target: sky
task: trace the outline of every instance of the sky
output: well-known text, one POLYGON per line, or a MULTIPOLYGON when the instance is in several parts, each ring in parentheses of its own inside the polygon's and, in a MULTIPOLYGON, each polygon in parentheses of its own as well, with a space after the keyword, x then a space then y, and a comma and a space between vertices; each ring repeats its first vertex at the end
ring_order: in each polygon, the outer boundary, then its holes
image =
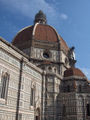
POLYGON ((29 26, 33 24, 35 14, 40 10, 41 10, 46 14, 47 18, 47 23, 55 28, 59 35, 60 34, 61 35, 68 45, 70 47, 75 46, 75 51, 77 63, 76 62, 76 67, 80 68, 85 74, 88 78, 90 81, 90 0, 0 0, 0 36, 2 37, 9 42, 11 42, 15 35, 23 28, 27 26, 29 26))

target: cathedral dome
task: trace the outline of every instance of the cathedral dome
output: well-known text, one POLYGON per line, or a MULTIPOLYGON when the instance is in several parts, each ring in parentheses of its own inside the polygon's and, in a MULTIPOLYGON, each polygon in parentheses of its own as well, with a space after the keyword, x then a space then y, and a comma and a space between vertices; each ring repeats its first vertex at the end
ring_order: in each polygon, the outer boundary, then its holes
POLYGON ((51 26, 47 24, 47 21, 46 16, 41 10, 35 15, 34 24, 34 25, 23 28, 22 30, 18 32, 14 39, 13 38, 12 44, 21 50, 26 49, 31 47, 34 43, 33 41, 43 42, 45 44, 46 42, 46 44, 50 43, 54 45, 51 45, 55 47, 52 48, 59 50, 58 49, 62 50, 67 54, 69 50, 69 48, 66 43, 60 35, 59 36, 55 29, 51 26), (55 44, 56 46, 54 46, 55 44))
POLYGON ((72 68, 67 69, 64 73, 64 77, 76 76, 81 77, 86 77, 82 71, 80 69, 72 67, 72 68))
POLYGON ((32 38, 32 34, 34 26, 28 26, 30 27, 26 27, 19 31, 15 37, 14 38, 12 42, 12 44, 16 46, 16 45, 21 44, 25 42, 27 42, 31 40, 32 38))
MULTIPOLYGON (((37 40, 45 42, 51 42, 60 44, 61 49, 65 50, 66 51, 70 50, 69 49, 69 48, 66 43, 62 38, 59 34, 58 36, 58 34, 54 28, 49 25, 45 24, 37 23, 35 25, 27 27, 23 29, 19 32, 18 33, 15 37, 12 42, 12 44, 19 48, 19 45, 22 44, 27 43, 25 42, 29 43, 34 40, 37 40)), ((27 48, 28 46, 30 44, 27 44, 27 48)))
POLYGON ((48 25, 39 24, 38 23, 35 27, 34 33, 33 34, 35 39, 40 40, 42 40, 50 42, 58 42, 58 36, 54 28, 48 25))

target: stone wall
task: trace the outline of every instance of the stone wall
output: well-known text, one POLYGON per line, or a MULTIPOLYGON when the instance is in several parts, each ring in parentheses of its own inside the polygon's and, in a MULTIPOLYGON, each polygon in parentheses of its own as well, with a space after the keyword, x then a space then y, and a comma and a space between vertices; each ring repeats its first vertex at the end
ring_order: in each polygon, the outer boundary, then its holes
POLYGON ((14 49, 14 47, 8 43, 2 40, 1 42, 0 40, 0 84, 2 84, 1 81, 2 77, 2 73, 8 73, 10 77, 9 78, 9 82, 8 86, 7 97, 6 99, 0 98, 0 120, 28 120, 28 119, 32 120, 36 119, 34 118, 39 115, 40 119, 41 117, 41 101, 42 77, 42 71, 34 65, 29 62, 28 59, 26 59, 25 55, 21 54, 17 49, 14 49), (31 103, 31 88, 34 88, 34 103, 32 106, 31 103))

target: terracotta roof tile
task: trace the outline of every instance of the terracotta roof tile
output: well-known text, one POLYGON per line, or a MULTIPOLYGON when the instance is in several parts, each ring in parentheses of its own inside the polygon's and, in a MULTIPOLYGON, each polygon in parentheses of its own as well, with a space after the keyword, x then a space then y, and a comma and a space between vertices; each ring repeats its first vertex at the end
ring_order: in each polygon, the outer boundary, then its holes
POLYGON ((13 45, 18 46, 23 46, 21 44, 27 43, 28 47, 30 45, 28 44, 31 39, 32 41, 32 35, 33 37, 33 38, 40 41, 54 42, 57 43, 55 42, 59 43, 59 39, 60 39, 60 43, 61 49, 65 50, 66 51, 70 50, 69 49, 69 48, 66 43, 61 36, 59 36, 55 29, 52 27, 48 25, 40 24, 35 24, 34 26, 30 26, 23 29, 19 32, 18 33, 15 37, 13 41, 12 42, 13 45))
POLYGON ((18 33, 15 37, 12 42, 13 45, 22 43, 23 42, 27 41, 27 42, 32 39, 32 36, 33 26, 31 26, 29 27, 24 29, 19 32, 18 33))
POLYGON ((43 40, 51 42, 58 42, 58 37, 54 29, 48 25, 38 24, 36 28, 34 38, 38 40, 43 40))
POLYGON ((64 77, 75 76, 85 77, 84 73, 79 69, 77 68, 71 68, 67 69, 64 73, 64 77))
POLYGON ((61 49, 65 49, 67 52, 69 49, 69 48, 66 43, 60 35, 61 45, 61 49))

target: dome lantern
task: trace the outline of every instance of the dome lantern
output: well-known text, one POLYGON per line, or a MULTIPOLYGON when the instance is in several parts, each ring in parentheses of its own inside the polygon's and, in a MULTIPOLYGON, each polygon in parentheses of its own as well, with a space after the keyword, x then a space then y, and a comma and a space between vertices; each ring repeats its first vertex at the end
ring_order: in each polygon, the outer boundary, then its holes
POLYGON ((41 9, 35 16, 35 18, 34 23, 38 23, 45 24, 47 23, 46 16, 41 9))

